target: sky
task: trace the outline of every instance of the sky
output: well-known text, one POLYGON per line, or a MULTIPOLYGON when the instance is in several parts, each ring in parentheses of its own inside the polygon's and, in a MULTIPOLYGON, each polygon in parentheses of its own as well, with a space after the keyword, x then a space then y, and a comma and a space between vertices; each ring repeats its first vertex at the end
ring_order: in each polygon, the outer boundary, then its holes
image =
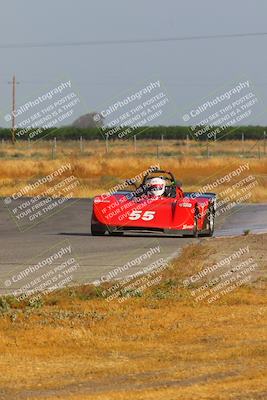
POLYGON ((89 41, 156 39, 161 38, 261 32, 267 31, 266 26, 267 4, 266 0, 258 0, 254 3, 247 0, 224 1, 212 0, 193 1, 167 0, 163 2, 158 0, 107 0, 89 1, 83 0, 9 1, 1 0, 0 48, 0 126, 9 126, 10 122, 6 121, 4 117, 11 107, 11 87, 9 83, 14 72, 19 82, 17 86, 17 106, 57 86, 60 82, 70 80, 80 100, 68 122, 72 122, 78 116, 86 112, 103 110, 113 102, 145 87, 151 82, 159 80, 169 101, 167 108, 159 118, 155 120, 155 124, 187 124, 182 118, 185 112, 203 103, 203 99, 211 98, 231 89, 241 81, 249 81, 258 100, 257 108, 244 123, 267 125, 267 115, 265 111, 267 102, 267 54, 266 50, 267 36, 243 37, 144 43, 96 44, 88 46, 36 47, 19 47, 26 43, 51 43, 89 41), (6 46, 16 44, 17 48, 6 46))

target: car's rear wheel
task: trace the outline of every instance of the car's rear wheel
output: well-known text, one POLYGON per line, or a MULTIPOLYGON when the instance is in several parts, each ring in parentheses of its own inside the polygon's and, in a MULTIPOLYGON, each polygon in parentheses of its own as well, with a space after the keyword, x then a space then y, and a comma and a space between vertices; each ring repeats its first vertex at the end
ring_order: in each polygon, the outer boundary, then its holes
POLYGON ((105 234, 106 230, 105 226, 100 224, 91 224, 91 232, 92 236, 101 236, 105 234))
POLYGON ((215 222, 215 218, 213 210, 210 210, 208 218, 209 222, 208 224, 209 226, 207 236, 211 237, 212 235, 213 237, 214 232, 215 222))
POLYGON ((197 238, 198 236, 198 218, 199 217, 195 216, 194 221, 193 236, 193 237, 197 238))
POLYGON ((214 211, 213 207, 210 207, 207 214, 206 219, 204 223, 204 224, 207 228, 205 229, 205 233, 202 233, 201 236, 204 237, 212 237, 214 233, 215 223, 215 218, 214 211))

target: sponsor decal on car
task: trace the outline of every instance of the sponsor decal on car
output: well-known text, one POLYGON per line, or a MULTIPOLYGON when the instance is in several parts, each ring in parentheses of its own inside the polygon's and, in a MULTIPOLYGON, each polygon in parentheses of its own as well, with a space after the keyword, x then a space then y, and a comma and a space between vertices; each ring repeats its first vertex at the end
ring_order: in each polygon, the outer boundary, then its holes
POLYGON ((180 203, 179 206, 182 207, 191 208, 192 206, 192 204, 190 203, 180 203))

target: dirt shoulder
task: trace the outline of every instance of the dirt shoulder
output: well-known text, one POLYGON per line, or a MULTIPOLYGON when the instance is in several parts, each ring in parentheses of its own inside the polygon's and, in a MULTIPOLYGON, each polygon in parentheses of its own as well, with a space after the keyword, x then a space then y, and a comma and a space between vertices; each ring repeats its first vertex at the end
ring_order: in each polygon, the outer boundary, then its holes
POLYGON ((266 309, 267 235, 248 235, 243 237, 207 239, 186 247, 180 257, 158 275, 161 279, 143 291, 132 289, 109 301, 107 294, 114 293, 111 286, 97 289, 89 286, 74 288, 51 294, 32 306, 17 303, 12 299, 1 299, 0 338, 0 360, 3 373, 0 378, 0 399, 128 399, 183 399, 218 400, 235 399, 242 400, 267 398, 266 373, 266 309), (219 293, 219 297, 212 301, 207 301, 219 293), (250 276, 249 281, 239 283, 250 276), (124 295, 125 301, 119 301, 124 295), (226 291, 235 284, 233 289, 226 291), (209 293, 202 298, 203 293, 209 293))

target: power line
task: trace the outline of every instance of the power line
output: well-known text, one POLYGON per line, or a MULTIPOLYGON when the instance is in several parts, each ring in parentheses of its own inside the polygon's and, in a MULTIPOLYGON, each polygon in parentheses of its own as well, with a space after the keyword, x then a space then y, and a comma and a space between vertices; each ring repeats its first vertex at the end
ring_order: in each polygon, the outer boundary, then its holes
POLYGON ((0 49, 25 48, 66 47, 90 46, 99 45, 107 45, 130 44, 155 43, 173 42, 182 41, 205 40, 211 39, 236 38, 252 37, 267 36, 267 32, 254 32, 250 33, 223 34, 215 35, 188 36, 173 37, 144 39, 132 39, 110 40, 94 40, 86 41, 64 42, 48 42, 38 43, 30 42, 26 43, 0 44, 0 49))
MULTIPOLYGON (((184 86, 188 87, 203 86, 217 86, 215 87, 221 86, 225 84, 226 83, 222 81, 220 82, 210 82, 206 81, 200 82, 180 82, 174 81, 164 80, 164 83, 169 85, 176 86, 184 86)), ((84 85, 97 86, 101 86, 114 85, 115 79, 112 77, 110 81, 106 81, 102 82, 100 81, 90 81, 86 80, 80 81, 81 80, 75 81, 75 84, 84 85)), ((38 81, 24 80, 20 80, 20 84, 21 83, 25 85, 41 85, 58 84, 58 81, 38 81)), ((265 86, 267 85, 267 81, 259 81, 255 82, 251 82, 253 86, 265 86)), ((3 85, 7 85, 11 82, 2 82, 2 84, 0 79, 0 83, 3 85)), ((125 84, 129 84, 129 82, 121 82, 121 80, 120 79, 120 83, 121 85, 125 84)), ((136 82, 130 79, 130 83, 133 84, 136 82)))

